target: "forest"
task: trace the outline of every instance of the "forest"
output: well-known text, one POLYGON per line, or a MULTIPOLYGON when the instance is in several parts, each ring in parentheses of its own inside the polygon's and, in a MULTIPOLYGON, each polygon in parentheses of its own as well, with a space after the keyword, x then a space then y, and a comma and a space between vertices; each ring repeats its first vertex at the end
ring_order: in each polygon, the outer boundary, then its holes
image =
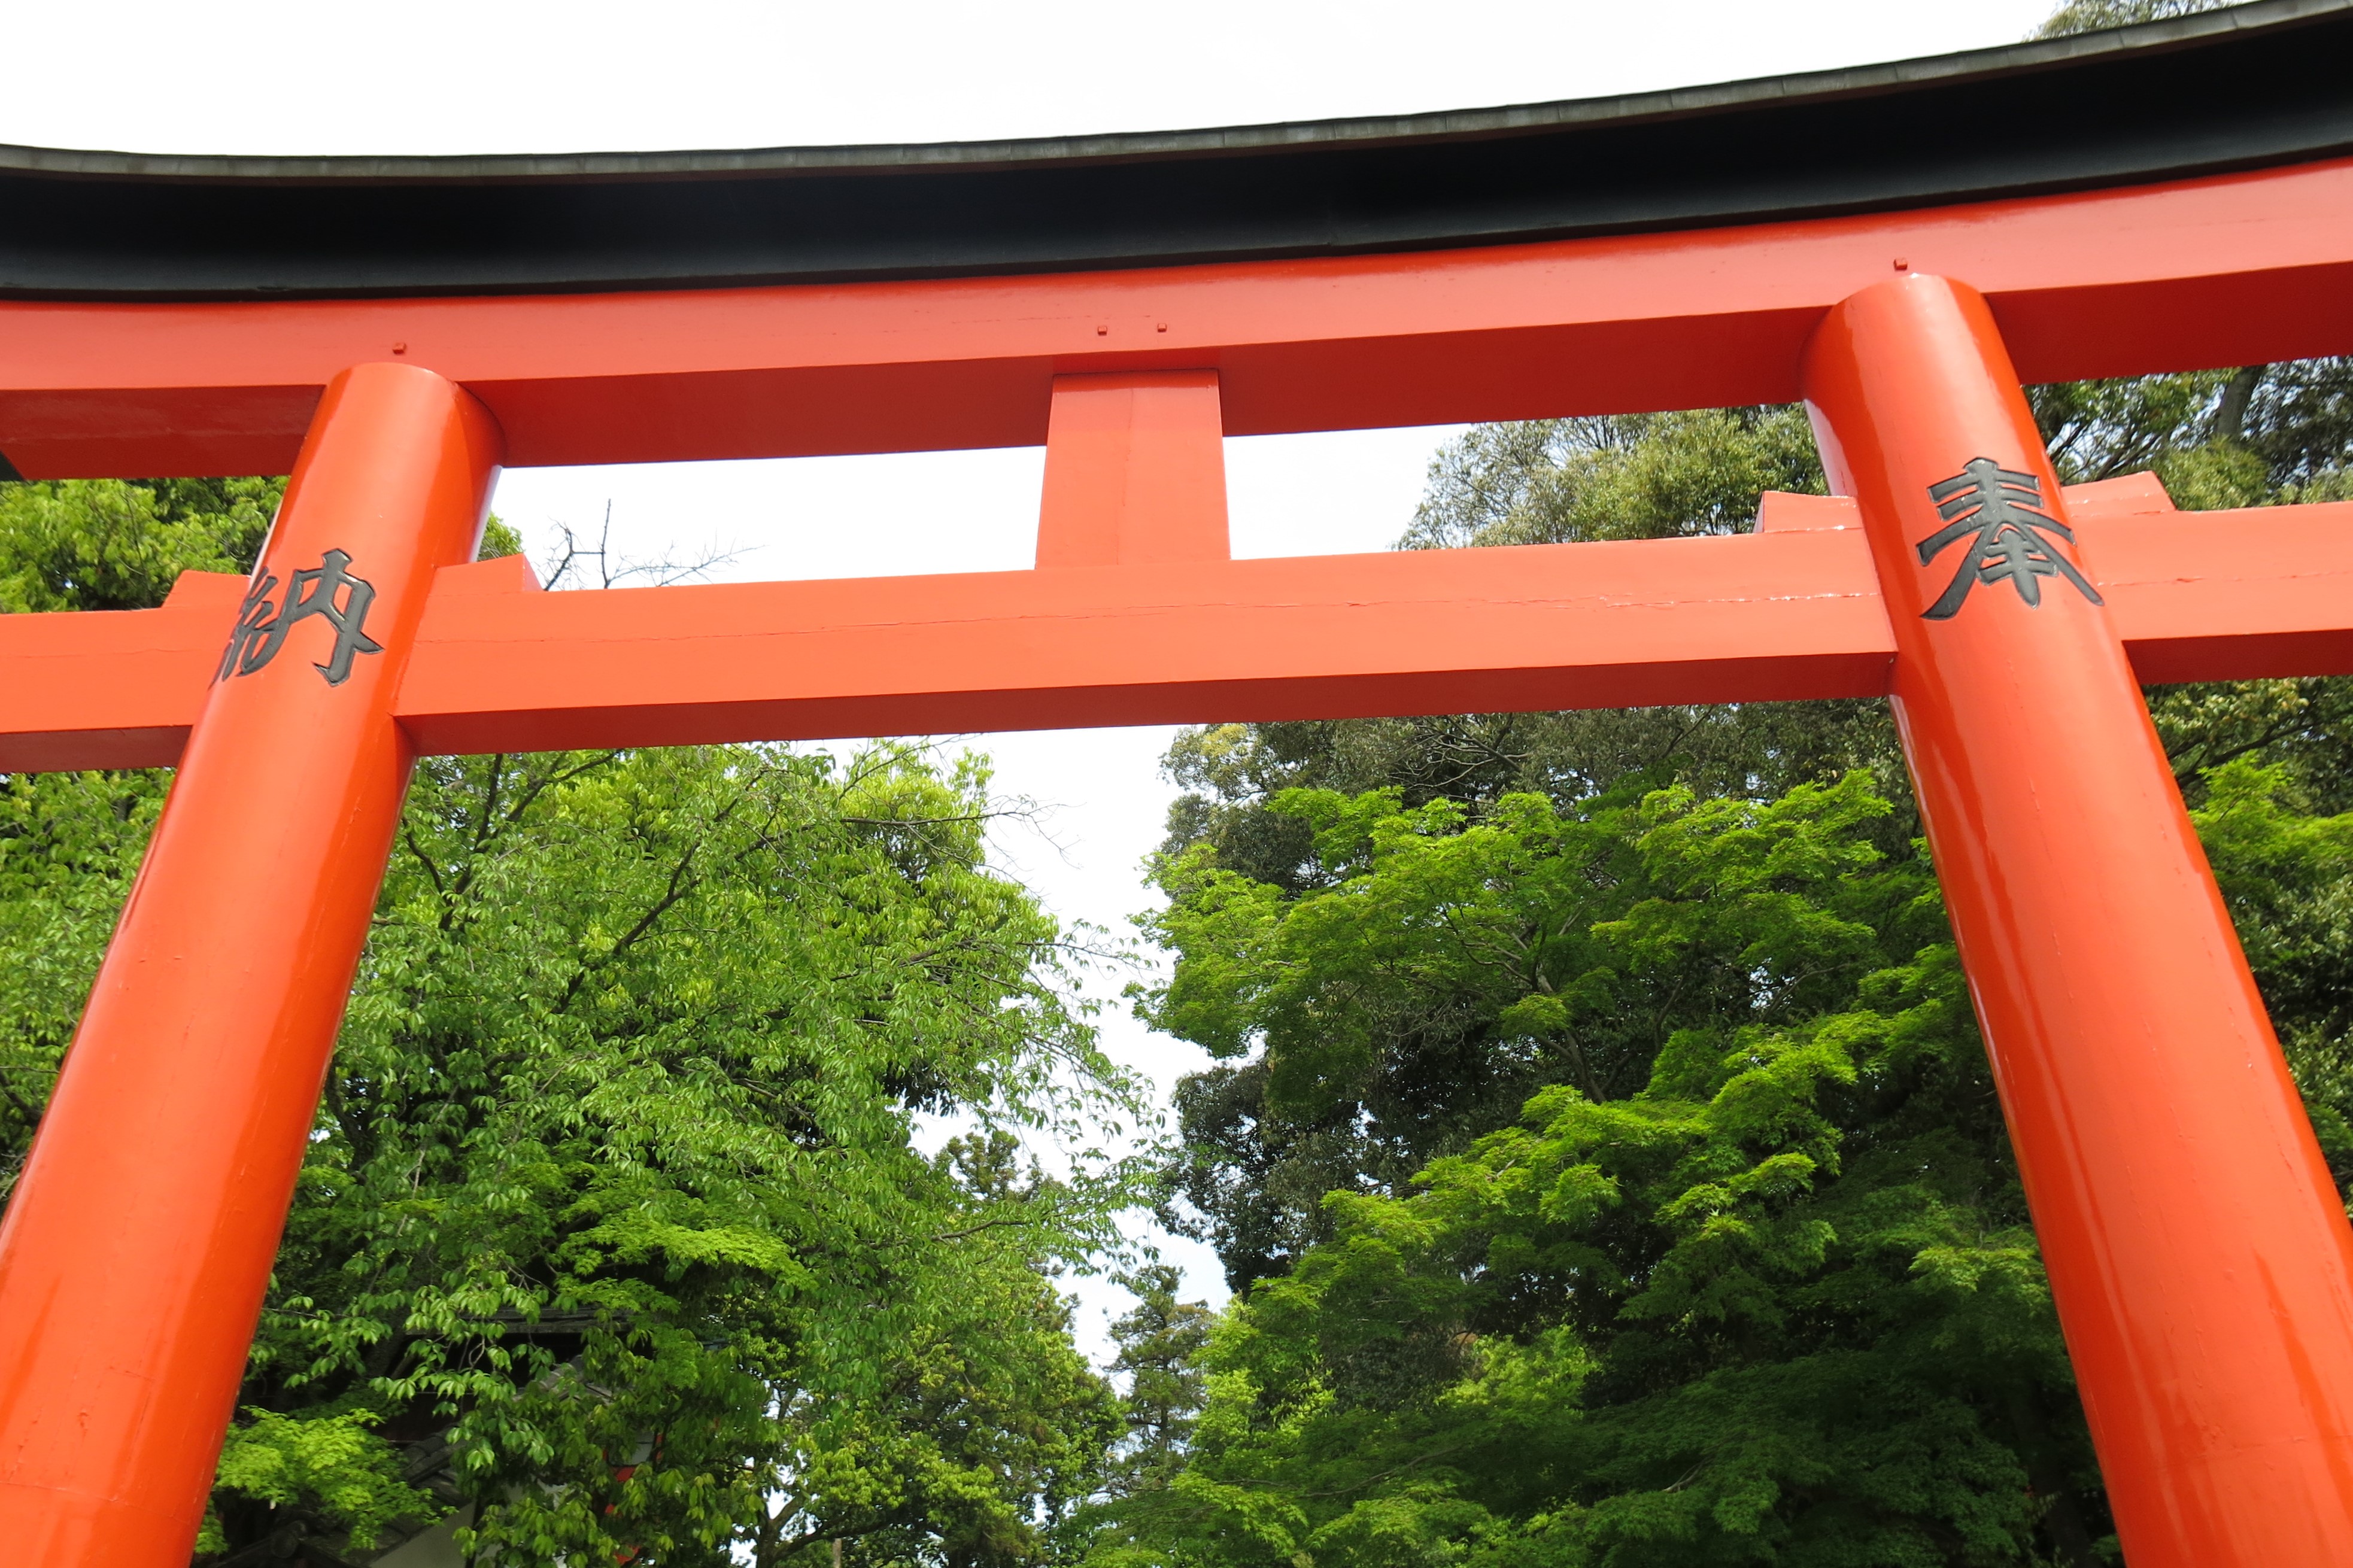
MULTIPOLYGON (((1137 1155, 1038 1163, 1039 1137, 1092 1149, 1148 1117, 1152 1091, 1104 1057, 1070 982, 1084 943, 989 858, 995 798, 985 757, 912 742, 443 758, 420 763, 315 1127, 195 1563, 357 1568, 440 1526, 471 1563, 788 1568, 1707 1568, 2114 1563, 2121 1559, 1887 705, 1842 701, 1205 726, 1182 732, 1164 763, 1180 790, 1139 919, 1169 963, 1134 1007, 1215 1063, 1175 1087, 1174 1127, 1137 1155), (1121 1240, 1141 1211, 1213 1246, 1235 1294, 1221 1310, 1182 1300, 1177 1272, 1121 1240), (1070 1278, 1111 1268, 1134 1299, 1105 1367, 1073 1342, 1070 1278)), ((2147 700, 2341 1191, 2353 1192, 2353 679, 2152 688, 2147 700)), ((1753 406, 1476 426, 1440 452, 1400 549, 1735 533, 1753 527, 1761 493, 1825 488, 1803 409, 1753 406)), ((0 1199, 20 1167, 171 777, 164 772, 0 775, 0 1199)), ((2353 360, 2324 360, 2029 389, 2063 483, 2152 470, 2189 510, 2353 499, 2353 360)), ((248 570, 284 484, 261 479, 0 482, 0 614, 158 605, 182 570, 248 570)), ((2051 32, 2199 8, 2182 0, 2074 0, 2051 32)), ((484 554, 522 549, 494 521, 484 554)))

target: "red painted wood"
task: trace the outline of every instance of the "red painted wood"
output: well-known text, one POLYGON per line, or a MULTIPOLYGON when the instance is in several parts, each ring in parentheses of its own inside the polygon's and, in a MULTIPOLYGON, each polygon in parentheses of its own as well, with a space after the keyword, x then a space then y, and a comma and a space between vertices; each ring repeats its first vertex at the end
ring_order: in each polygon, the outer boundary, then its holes
MULTIPOLYGON (((0 1231, 0 1515, 12 1560, 46 1568, 184 1568, 189 1559, 414 757, 391 710, 438 566, 472 554, 498 454, 496 426, 460 389, 415 367, 368 363, 331 384, 262 563, 281 586, 338 548, 375 592, 362 626, 382 651, 357 655, 341 685, 317 669, 334 640, 322 621, 296 624, 277 658, 205 690, 187 752, 0 1231)), ((222 615, 209 641, 217 662, 229 621, 222 615)))
POLYGON ((1040 569, 1223 560, 1229 555, 1219 379, 1213 371, 1172 371, 1056 377, 1053 385, 1036 561, 1040 569))
MULTIPOLYGON (((396 712, 426 752, 764 740, 1113 724, 1883 695, 1893 645, 1859 533, 1841 538, 1851 500, 1775 496, 1757 536, 1017 573, 617 590, 521 598, 534 584, 519 557, 441 571, 396 712)), ((2152 479, 2139 477, 2068 490, 2087 564, 2142 681, 2353 672, 2353 503, 2175 513, 2152 479)), ((161 611, 0 617, 0 667, 29 674, 0 684, 0 769, 167 765, 180 754, 243 580, 191 574, 161 611)))
POLYGON ((2342 161, 2178 184, 1855 217, 1440 252, 1082 274, 584 296, 149 305, 0 303, 0 452, 34 477, 284 471, 324 382, 343 366, 392 352, 466 384, 501 419, 520 466, 1037 445, 1044 440, 1055 375, 1156 368, 1219 372, 1226 431, 1240 435, 1794 400, 1805 336, 1840 299, 1892 272, 1895 262, 1970 279, 1989 298, 2028 380, 2131 374, 2353 352, 2353 163, 2342 161))
POLYGON ((993 574, 533 595, 522 602, 435 603, 403 699, 403 721, 428 749, 462 751, 634 743, 1450 710, 1485 706, 1533 708, 1827 694, 1883 686, 1888 642, 1859 535, 1833 533, 993 574))
POLYGON ((580 297, 171 305, 0 303, 0 451, 33 476, 273 472, 312 431, 270 562, 366 540, 386 652, 324 697, 302 658, 209 688, 235 588, 192 578, 157 612, 0 619, 0 768, 184 764, 0 1242, 0 1503, 20 1557, 77 1568, 183 1563, 412 753, 1119 723, 1894 694, 2126 1542, 2137 1568, 2352 1562, 2353 1245, 2134 690, 2135 680, 2353 670, 2353 505, 2174 515, 2145 483, 2093 487, 2066 500, 2105 609, 2058 598, 2031 612, 1984 588, 1963 619, 1922 622, 1922 486, 1979 454, 2049 477, 2016 383, 2353 353, 2353 161, 2181 183, 1911 213, 1439 253, 1078 275, 580 297), (1754 536, 1281 561, 1223 561, 1219 436, 1784 401, 1803 388, 1827 418, 1831 467, 1857 501, 1777 497, 1754 536), (516 562, 461 566, 497 442, 484 404, 521 463, 609 462, 1050 444, 1039 572, 540 595, 516 562))
MULTIPOLYGON (((1892 698, 2126 1559, 2136 1568, 2337 1568, 2353 1560, 2353 1234, 2136 684, 2116 616, 2059 576, 2039 577, 2039 605, 2005 582, 1978 582, 1947 619, 1926 615, 1976 549, 1967 538, 1924 564, 1915 548, 1947 526, 1929 489, 1978 458, 2034 476, 2063 524, 2068 515, 1991 313, 1968 288, 1918 274, 1862 290, 1831 313, 1809 351, 1807 385, 1833 489, 1857 498, 1897 642, 1892 698)), ((2136 519, 2141 528, 2214 527, 2136 519)))

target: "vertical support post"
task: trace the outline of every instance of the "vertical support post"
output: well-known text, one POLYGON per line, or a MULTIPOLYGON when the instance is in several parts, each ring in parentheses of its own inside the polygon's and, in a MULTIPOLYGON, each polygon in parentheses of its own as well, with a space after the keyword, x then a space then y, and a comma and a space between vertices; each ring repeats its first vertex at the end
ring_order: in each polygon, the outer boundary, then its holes
POLYGON ((1915 275, 1866 289, 1834 309, 1808 346, 1804 384, 1834 489, 1857 498, 1895 631, 1895 710, 2127 1560, 2134 1568, 2324 1568, 2353 1563, 2353 1232, 2348 1226, 2108 614, 2077 568, 2056 479, 1985 300, 1948 279, 1915 275))
POLYGON ((374 363, 344 372, 326 389, 274 527, 0 1232, 0 1511, 12 1558, 47 1568, 185 1568, 194 1543, 414 759, 391 710, 436 569, 471 557, 501 453, 496 424, 467 393, 424 368, 374 363))
POLYGON ((1219 376, 1213 370, 1065 375, 1054 379, 1037 557, 1040 569, 1228 559, 1229 543, 1219 376))

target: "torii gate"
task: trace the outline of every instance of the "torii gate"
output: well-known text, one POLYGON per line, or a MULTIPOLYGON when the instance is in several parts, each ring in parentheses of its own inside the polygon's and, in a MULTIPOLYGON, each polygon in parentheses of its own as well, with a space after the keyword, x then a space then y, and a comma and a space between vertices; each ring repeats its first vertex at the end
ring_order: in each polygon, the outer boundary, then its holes
POLYGON ((2353 1560, 2353 1239, 2137 690, 2138 682, 2353 672, 2353 504, 2179 514, 2147 476, 2060 490, 2019 384, 2353 353, 2353 0, 2272 0, 2235 11, 1975 55, 1680 93, 1405 120, 987 146, 469 160, 204 160, 0 149, 0 449, 24 476, 294 473, 254 578, 186 575, 161 610, 0 618, 0 768, 180 767, 0 1237, 0 1538, 42 1568, 178 1568, 187 1558, 415 755, 1033 727, 1891 695, 2125 1543, 2133 1568, 2338 1568, 2353 1560), (1810 404, 1836 498, 1770 497, 1752 536, 1250 562, 1227 559, 1221 436, 1798 399, 1810 404), (1039 443, 1048 461, 1034 572, 542 594, 519 559, 469 563, 499 467, 1039 443))

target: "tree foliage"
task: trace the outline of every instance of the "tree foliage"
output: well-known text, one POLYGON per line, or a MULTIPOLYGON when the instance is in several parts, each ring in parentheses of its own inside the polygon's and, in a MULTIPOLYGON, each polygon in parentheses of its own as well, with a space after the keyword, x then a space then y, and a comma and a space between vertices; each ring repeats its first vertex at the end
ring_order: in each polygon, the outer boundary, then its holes
POLYGON ((2222 8, 2240 0, 2065 0, 2036 33, 2040 37, 2055 37, 2100 29, 2169 19, 2200 12, 2222 8))
POLYGON ((182 571, 243 572, 258 554, 285 487, 280 479, 8 482, 0 486, 0 612, 130 609, 160 604, 182 571))
MULTIPOLYGON (((1197 847, 1220 868, 1292 897, 1328 883, 1305 819, 1270 805, 1285 789, 1394 790, 1409 807, 1448 799, 1481 813, 1512 792, 1535 792, 1560 804, 1599 796, 1632 779, 1681 782, 1703 796, 1767 798, 1862 767, 1876 779, 1894 809, 1866 830, 1883 855, 1905 857, 1920 831, 1884 703, 1817 702, 1208 727, 1181 735, 1167 763, 1185 793, 1172 813, 1165 883, 1190 887, 1187 855, 1197 847)), ((1818 491, 1822 480, 1797 409, 1747 410, 1479 427, 1440 455, 1406 545, 1677 536, 1750 527, 1759 485, 1818 491), (1608 510, 1607 528, 1578 521, 1608 510)), ((1358 1175, 1394 1187, 1427 1161, 1494 1124, 1496 1100, 1463 1120, 1444 1109, 1493 1077, 1479 1041, 1450 1037, 1427 1020, 1385 1040, 1355 1104, 1313 1121, 1270 1113, 1267 1060, 1242 1057, 1182 1085, 1177 1101, 1192 1158, 1177 1176, 1184 1204, 1219 1247, 1238 1284, 1285 1267, 1300 1244, 1325 1232, 1321 1194, 1358 1175)), ((2076 483, 2154 466, 2185 505, 2249 506, 2334 497, 2348 485, 2345 455, 2353 438, 2353 361, 2323 362, 2034 388, 2031 396, 2064 480, 2076 483)), ((2306 678, 2153 690, 2150 706, 2188 795, 2202 800, 2207 772, 2242 757, 2281 765, 2283 796, 2322 815, 2353 809, 2353 684, 2306 678)))
MULTIPOLYGON (((1049 1555, 1055 1521, 1095 1488, 1123 1407, 1074 1348, 1055 1277, 1109 1244, 1127 1175, 1097 1157, 1050 1179, 1023 1156, 1018 1133, 1041 1127, 1082 1151, 1131 1095, 1063 999, 1061 932, 1029 895, 987 868, 986 769, 897 745, 837 756, 761 747, 428 760, 418 767, 279 1258, 203 1544, 210 1552, 352 1561, 461 1506, 479 1562, 828 1563, 839 1541, 849 1563, 1019 1564, 1049 1555), (924 1117, 970 1129, 927 1156, 916 1133, 924 1117)), ((0 1071, 8 1171, 19 1164, 169 778, 158 773, 10 776, 0 783, 0 1071)), ((178 569, 249 565, 274 487, 239 480, 215 488, 74 483, 0 489, 0 577, 28 608, 106 608, 155 602, 178 569)))
POLYGON ((1820 494, 1823 479, 1810 428, 1801 409, 1785 406, 1569 418, 1478 426, 1443 449, 1432 466, 1427 496, 1400 543, 1410 548, 1567 542, 1743 531, 1754 526, 1759 493, 1767 489, 1820 494))
POLYGON ((1158 1521, 1167 1562, 1240 1564, 1460 1563, 1902 1564, 2017 1561, 2042 1528, 2081 1554, 2097 1526, 2094 1477, 1973 1023, 1926 865, 1883 856, 1863 829, 1891 809, 1860 773, 1762 802, 1636 788, 1568 806, 1514 794, 1475 820, 1456 805, 1294 791, 1273 806, 1309 818, 1333 884, 1219 934, 1192 923, 1229 918, 1252 898, 1229 873, 1202 872, 1221 894, 1179 893, 1167 927, 1184 959, 1161 1016, 1179 1027, 1262 1036, 1274 1102, 1294 1116, 1349 1100, 1364 1027, 1409 1033, 1418 1010, 1451 1005, 1483 1021, 1491 1056, 1525 1061, 1534 1085, 1479 1136, 1396 1184, 1358 1182, 1324 1198, 1329 1235, 1239 1300, 1216 1334, 1194 1467, 1174 1487, 1189 1506, 1158 1521))
POLYGON ((816 1540, 856 1539, 885 1561, 936 1551, 954 1562, 1019 1562, 1036 1549, 1034 1520, 1082 1489, 1112 1417, 1108 1394, 1069 1345, 1061 1304, 1040 1268, 1101 1244, 1115 1184, 1094 1190, 1023 1173, 1008 1140, 980 1138, 927 1160, 910 1137, 919 1111, 1037 1121, 1069 1080, 1107 1077, 1050 982, 1057 931, 1028 898, 981 865, 982 780, 892 749, 847 759, 730 749, 430 762, 419 771, 259 1341, 251 1391, 321 1408, 347 1401, 443 1429, 458 1489, 477 1504, 476 1536, 542 1557, 634 1548, 654 1563, 723 1562, 739 1539, 773 1562, 816 1540))
MULTIPOLYGON (((1105 1563, 1387 1565, 2093 1563, 2113 1555, 2104 1498, 1884 704, 1844 702, 1210 727, 1180 736, 1168 767, 1185 787, 1156 875, 1170 901, 1150 927, 1176 960, 1146 1014, 1219 1058, 1177 1092, 1187 1152, 1169 1173, 1168 1216, 1213 1240, 1240 1293, 1210 1338, 1191 1463, 1145 1506, 1113 1507, 1095 1542, 1105 1563)), ((2340 1184, 2353 1180, 2353 1059, 2348 1043, 2353 689, 2312 679, 2161 689, 2149 701, 2340 1184)), ((1440 456, 1406 546, 1667 537, 1749 527, 1759 488, 1821 488, 1797 410, 1757 409, 1478 428, 1440 456)), ((2153 468, 2186 507, 2253 507, 2346 493, 2353 367, 2336 361, 2031 389, 2066 483, 2153 468)))

